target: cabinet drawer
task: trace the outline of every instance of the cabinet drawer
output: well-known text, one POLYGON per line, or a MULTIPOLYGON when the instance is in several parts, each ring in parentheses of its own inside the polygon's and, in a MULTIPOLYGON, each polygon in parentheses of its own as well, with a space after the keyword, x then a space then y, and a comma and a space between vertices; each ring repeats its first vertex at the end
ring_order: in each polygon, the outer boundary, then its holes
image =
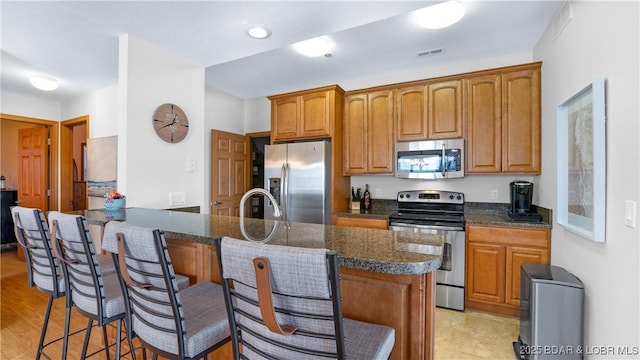
POLYGON ((337 226, 358 227, 362 228, 379 229, 387 230, 388 228, 387 221, 383 219, 361 218, 334 216, 333 219, 333 225, 337 226))
POLYGON ((548 229, 528 229, 512 227, 480 226, 482 225, 467 225, 467 234, 469 241, 478 241, 488 243, 495 243, 507 245, 517 245, 531 247, 549 248, 550 232, 548 229))

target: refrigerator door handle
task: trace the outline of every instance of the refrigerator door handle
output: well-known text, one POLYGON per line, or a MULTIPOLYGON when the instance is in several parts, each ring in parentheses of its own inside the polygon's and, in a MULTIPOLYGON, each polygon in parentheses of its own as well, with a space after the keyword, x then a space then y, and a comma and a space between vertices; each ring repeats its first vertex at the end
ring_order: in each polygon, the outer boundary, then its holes
POLYGON ((287 183, 287 163, 283 163, 281 169, 281 187, 280 202, 280 206, 282 214, 282 220, 287 221, 287 205, 286 207, 288 190, 287 183))
POLYGON ((284 180, 283 187, 284 191, 285 205, 286 212, 285 210, 285 216, 284 220, 288 222, 289 192, 289 180, 290 166, 288 162, 285 165, 284 180))

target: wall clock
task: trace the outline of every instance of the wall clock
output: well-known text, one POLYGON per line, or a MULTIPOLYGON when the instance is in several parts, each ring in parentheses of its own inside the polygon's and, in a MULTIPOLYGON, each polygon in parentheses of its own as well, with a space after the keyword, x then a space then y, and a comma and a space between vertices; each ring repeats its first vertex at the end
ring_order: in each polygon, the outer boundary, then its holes
POLYGON ((179 106, 167 103, 159 106, 155 111, 153 117, 153 126, 158 136, 163 140, 170 143, 177 143, 183 140, 187 136, 189 129, 189 124, 187 116, 179 106))

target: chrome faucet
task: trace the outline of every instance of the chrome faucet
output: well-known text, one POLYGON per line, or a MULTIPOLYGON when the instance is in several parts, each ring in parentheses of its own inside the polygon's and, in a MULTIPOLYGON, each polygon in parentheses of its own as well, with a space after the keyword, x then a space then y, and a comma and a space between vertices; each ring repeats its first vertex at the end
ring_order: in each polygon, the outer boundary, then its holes
POLYGON ((246 192, 243 196, 240 201, 240 206, 239 213, 241 218, 244 218, 244 214, 245 204, 246 200, 253 195, 258 194, 262 194, 268 198, 272 202, 274 210, 273 215, 278 219, 282 214, 282 213, 278 205, 276 200, 271 193, 266 190, 262 188, 253 188, 246 192))
POLYGON ((239 211, 240 221, 240 226, 242 235, 248 240, 256 242, 268 242, 275 234, 279 226, 280 221, 279 218, 283 215, 278 205, 276 200, 271 193, 264 189, 260 188, 253 188, 246 192, 243 196, 240 201, 240 207, 239 211), (255 238, 249 235, 246 231, 244 221, 245 218, 244 213, 245 203, 248 198, 256 194, 262 194, 268 198, 272 203, 274 210, 273 214, 276 219, 270 232, 265 238, 255 238))

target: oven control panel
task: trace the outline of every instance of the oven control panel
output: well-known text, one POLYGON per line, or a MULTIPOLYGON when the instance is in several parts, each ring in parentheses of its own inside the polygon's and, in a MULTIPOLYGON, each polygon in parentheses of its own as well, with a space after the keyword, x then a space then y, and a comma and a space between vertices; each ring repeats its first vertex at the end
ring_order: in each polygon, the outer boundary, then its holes
POLYGON ((407 203, 407 202, 418 203, 435 203, 458 204, 464 204, 464 193, 438 190, 410 190, 408 191, 399 191, 397 197, 397 201, 407 203))

